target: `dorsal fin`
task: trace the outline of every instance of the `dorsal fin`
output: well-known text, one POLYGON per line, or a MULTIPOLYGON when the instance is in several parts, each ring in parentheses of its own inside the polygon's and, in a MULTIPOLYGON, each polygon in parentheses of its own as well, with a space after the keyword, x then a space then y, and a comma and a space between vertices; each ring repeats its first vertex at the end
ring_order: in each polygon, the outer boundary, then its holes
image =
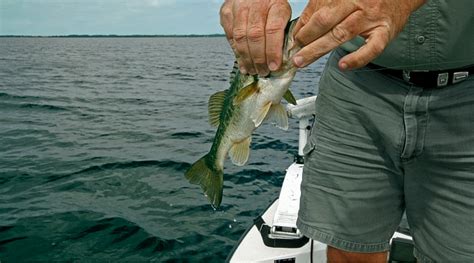
POLYGON ((210 96, 208 106, 209 118, 209 122, 212 126, 217 127, 219 124, 220 120, 220 116, 223 106, 227 90, 223 90, 225 91, 221 91, 217 92, 210 96))
POLYGON ((232 70, 230 74, 230 78, 229 80, 231 84, 233 83, 235 78, 239 72, 239 67, 237 61, 234 61, 233 69, 232 70))

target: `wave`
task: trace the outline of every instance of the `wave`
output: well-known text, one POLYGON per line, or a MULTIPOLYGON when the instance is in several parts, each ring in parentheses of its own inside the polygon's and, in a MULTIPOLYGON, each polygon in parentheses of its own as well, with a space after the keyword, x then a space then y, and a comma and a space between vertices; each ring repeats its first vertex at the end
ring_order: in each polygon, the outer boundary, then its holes
POLYGON ((143 167, 151 167, 170 168, 176 171, 184 172, 191 164, 183 162, 178 162, 170 160, 159 161, 153 160, 146 160, 144 161, 138 161, 120 162, 106 163, 104 164, 91 166, 76 172, 64 174, 59 174, 48 176, 46 182, 51 182, 55 181, 75 175, 88 173, 92 173, 105 171, 110 170, 125 169, 143 167))
POLYGON ((0 246, 2 246, 9 243, 19 240, 25 239, 28 237, 22 236, 21 237, 17 237, 4 240, 0 240, 0 246))
POLYGON ((52 105, 46 104, 24 103, 26 104, 22 104, 18 105, 20 108, 37 109, 49 110, 56 111, 67 111, 71 110, 65 107, 52 105))
POLYGON ((112 227, 112 224, 110 223, 101 223, 94 225, 82 231, 76 235, 70 237, 70 239, 74 240, 83 238, 90 234, 108 229, 108 228, 112 227))
POLYGON ((48 110, 59 111, 69 111, 70 109, 66 107, 48 104, 44 104, 29 102, 21 103, 7 102, 7 99, 14 101, 25 101, 43 100, 48 98, 37 96, 15 95, 7 93, 1 92, 0 93, 0 99, 2 99, 1 107, 5 107, 12 108, 36 109, 48 110))
POLYGON ((113 238, 110 245, 122 242, 130 239, 129 243, 135 243, 134 250, 137 251, 151 249, 153 252, 172 251, 173 247, 178 243, 176 240, 168 239, 163 239, 153 236, 148 233, 141 227, 132 222, 126 220, 122 218, 112 217, 95 221, 93 225, 84 229, 70 237, 71 240, 85 239, 90 237, 90 235, 101 232, 102 235, 106 234, 114 237, 113 238), (130 240, 132 236, 137 236, 137 238, 130 240))
POLYGON ((3 232, 5 232, 15 227, 13 226, 0 226, 0 233, 3 232))
POLYGON ((200 137, 203 136, 203 133, 199 132, 176 132, 171 134, 171 137, 176 137, 181 139, 190 138, 200 137))
POLYGON ((226 180, 230 181, 236 185, 241 185, 248 184, 255 181, 263 181, 267 182, 276 187, 280 187, 283 181, 284 176, 284 172, 280 171, 265 171, 257 169, 246 169, 227 177, 226 180))
POLYGON ((174 79, 181 80, 189 81, 198 80, 194 75, 184 73, 180 72, 175 72, 171 73, 164 73, 163 76, 168 77, 170 77, 174 79))
POLYGON ((263 140, 258 139, 254 141, 256 142, 256 143, 252 145, 252 149, 256 150, 261 149, 269 149, 284 150, 282 151, 289 150, 294 150, 298 148, 296 146, 285 143, 280 140, 263 141, 263 140))
POLYGON ((0 98, 15 99, 40 99, 43 97, 35 96, 18 95, 8 94, 10 93, 8 93, 0 92, 0 98))
POLYGON ((116 228, 112 230, 111 234, 115 235, 117 236, 113 239, 112 243, 117 243, 125 240, 137 233, 141 228, 137 226, 128 226, 124 225, 126 226, 121 226, 116 228))
POLYGON ((172 251, 174 246, 178 243, 176 240, 168 239, 162 239, 152 236, 147 238, 138 244, 135 248, 135 250, 144 250, 152 248, 152 252, 155 253, 157 252, 172 251))

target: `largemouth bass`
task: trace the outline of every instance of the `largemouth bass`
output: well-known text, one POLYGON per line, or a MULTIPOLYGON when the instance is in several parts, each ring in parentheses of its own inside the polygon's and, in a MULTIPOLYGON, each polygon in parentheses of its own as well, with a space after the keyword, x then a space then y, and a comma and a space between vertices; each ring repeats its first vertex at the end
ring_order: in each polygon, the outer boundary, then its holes
POLYGON ((213 207, 218 207, 222 200, 224 162, 228 154, 235 165, 241 166, 248 162, 252 132, 261 125, 264 120, 272 121, 277 126, 283 129, 288 129, 288 119, 286 111, 281 101, 284 97, 289 103, 296 104, 296 100, 288 89, 297 71, 290 59, 297 50, 293 44, 293 28, 296 23, 296 19, 288 23, 285 32, 285 39, 283 45, 283 60, 280 69, 266 77, 261 77, 241 74, 236 64, 231 74, 229 89, 215 93, 210 98, 208 107, 210 124, 218 128, 211 148, 208 153, 193 164, 185 174, 186 178, 192 183, 200 185, 213 207))

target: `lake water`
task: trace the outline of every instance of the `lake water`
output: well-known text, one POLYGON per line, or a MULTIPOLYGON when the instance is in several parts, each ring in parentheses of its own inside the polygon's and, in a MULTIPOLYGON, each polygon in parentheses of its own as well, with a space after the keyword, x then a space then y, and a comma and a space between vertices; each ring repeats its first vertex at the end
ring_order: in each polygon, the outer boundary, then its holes
MULTIPOLYGON (((44 260, 72 260, 222 262, 248 226, 277 195, 287 166, 291 164, 297 149, 297 123, 291 119, 289 131, 282 131, 266 123, 253 136, 249 163, 243 167, 237 167, 226 161, 223 203, 217 211, 213 210, 198 186, 189 184, 183 175, 190 165, 209 150, 215 131, 207 122, 207 100, 214 92, 228 88, 228 77, 233 64, 233 56, 224 38, 0 38, 0 262, 44 260)), ((317 63, 299 72, 291 87, 297 98, 314 95, 323 64, 317 63)))

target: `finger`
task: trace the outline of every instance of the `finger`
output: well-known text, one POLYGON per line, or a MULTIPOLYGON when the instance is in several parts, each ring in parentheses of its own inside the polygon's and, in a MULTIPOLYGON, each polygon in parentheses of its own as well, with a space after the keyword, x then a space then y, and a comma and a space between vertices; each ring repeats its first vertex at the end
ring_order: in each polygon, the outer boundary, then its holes
POLYGON ((361 47, 356 51, 352 53, 341 58, 339 62, 339 67, 343 70, 360 68, 366 65, 380 55, 388 44, 390 39, 390 35, 388 30, 384 27, 376 28, 367 40, 366 44, 361 47))
POLYGON ((270 7, 266 24, 265 30, 266 46, 266 58, 268 67, 272 72, 280 68, 282 61, 282 53, 284 38, 285 28, 291 16, 291 8, 286 5, 275 4, 270 7))
POLYGON ((293 37, 297 36, 296 35, 303 26, 307 24, 315 10, 315 3, 314 5, 312 1, 309 1, 309 2, 302 12, 298 19, 298 20, 293 30, 293 37))
POLYGON ((236 7, 234 4, 233 17, 233 33, 232 31, 233 39, 233 43, 237 54, 237 58, 242 74, 252 73, 255 74, 253 67, 252 61, 250 58, 250 54, 247 42, 247 26, 249 10, 248 6, 240 7, 236 7))
MULTIPOLYGON (((334 26, 338 24, 345 19, 351 14, 356 11, 356 7, 351 4, 343 4, 333 7, 323 7, 317 11, 312 15, 308 21, 299 31, 295 36, 297 42, 300 46, 304 46, 317 39, 325 34, 331 30, 334 26)), ((349 3, 351 1, 346 1, 349 3)))
POLYGON ((220 13, 220 23, 222 27, 223 28, 227 39, 230 45, 232 50, 237 57, 237 54, 233 38, 233 23, 232 4, 232 0, 226 0, 224 4, 221 6, 220 13))
MULTIPOLYGON (((264 76, 268 75, 269 71, 266 60, 265 49, 266 42, 265 37, 265 21, 267 18, 267 13, 264 8, 258 6, 254 6, 249 10, 248 21, 247 34, 248 42, 248 46, 253 66, 257 74, 264 76)), ((250 69, 249 72, 253 72, 250 69)))
POLYGON ((298 67, 304 67, 326 54, 335 48, 357 36, 360 32, 364 31, 364 26, 362 22, 362 12, 358 11, 353 13, 343 21, 321 37, 310 43, 304 47, 294 55, 293 60, 294 65, 298 67))
POLYGON ((232 35, 233 31, 232 26, 233 28, 233 17, 232 10, 231 1, 225 1, 225 3, 221 6, 220 13, 220 23, 224 30, 226 37, 227 38, 230 43, 233 37, 232 35))

